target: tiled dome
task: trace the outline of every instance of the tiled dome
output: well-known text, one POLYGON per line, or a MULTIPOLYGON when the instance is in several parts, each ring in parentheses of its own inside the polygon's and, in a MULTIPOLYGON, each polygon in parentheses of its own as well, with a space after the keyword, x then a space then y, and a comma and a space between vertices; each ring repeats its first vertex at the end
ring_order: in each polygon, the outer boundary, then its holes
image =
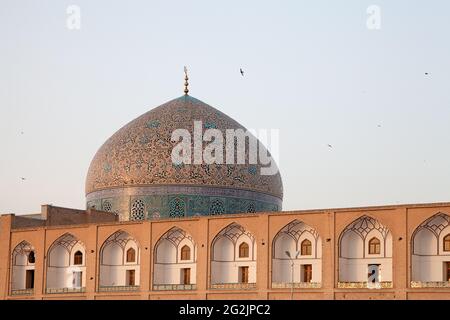
POLYGON ((281 210, 280 206, 283 194, 283 189, 280 174, 270 175, 260 175, 260 164, 255 164, 224 164, 193 164, 177 165, 172 163, 171 155, 173 147, 179 142, 171 142, 172 132, 176 129, 187 129, 193 138, 194 121, 202 121, 203 129, 213 128, 221 130, 225 138, 225 129, 245 129, 243 126, 223 113, 201 101, 188 95, 184 95, 153 109, 125 125, 106 141, 97 152, 90 165, 86 182, 86 193, 88 201, 98 199, 97 193, 107 190, 141 187, 187 186, 192 187, 224 188, 255 192, 279 199, 277 208, 281 210))

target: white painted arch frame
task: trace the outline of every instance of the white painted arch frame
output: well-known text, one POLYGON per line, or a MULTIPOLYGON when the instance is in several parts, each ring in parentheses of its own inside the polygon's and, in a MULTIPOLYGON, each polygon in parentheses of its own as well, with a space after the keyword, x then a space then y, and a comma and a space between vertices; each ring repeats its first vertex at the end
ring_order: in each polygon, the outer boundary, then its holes
POLYGON ((379 281, 392 281, 392 247, 393 243, 392 234, 388 228, 382 224, 376 219, 367 215, 363 215, 350 223, 340 234, 338 243, 339 261, 339 282, 367 282, 368 276, 368 265, 373 264, 379 265, 379 281), (369 242, 374 236, 380 240, 380 254, 369 254, 369 242))
POLYGON ((70 233, 65 233, 53 242, 49 249, 47 254, 46 279, 46 285, 47 289, 72 288, 77 287, 74 278, 74 272, 81 272, 81 287, 85 287, 86 283, 86 252, 85 245, 80 240, 70 233), (75 254, 79 251, 82 255, 82 265, 75 265, 75 254))
POLYGON ((414 231, 411 238, 411 258, 412 270, 411 281, 434 282, 448 281, 446 272, 447 262, 450 262, 450 251, 443 251, 443 241, 444 237, 450 234, 450 216, 446 213, 442 212, 438 212, 421 223, 414 231))
POLYGON ((190 269, 190 284, 196 284, 197 245, 191 235, 179 227, 173 227, 163 234, 158 240, 155 246, 154 253, 154 265, 153 282, 155 285, 178 284, 182 284, 182 273, 183 269, 190 269), (190 251, 190 260, 181 260, 181 250, 185 245, 189 247, 190 251))
POLYGON ((100 251, 100 276, 99 283, 100 287, 115 286, 127 286, 127 271, 134 270, 135 274, 135 286, 138 286, 140 282, 140 246, 136 239, 127 232, 119 229, 106 239, 102 245, 100 251), (126 251, 131 248, 135 249, 135 262, 126 262, 126 251))
POLYGON ((35 270, 35 263, 30 263, 28 258, 30 253, 33 252, 36 260, 36 252, 34 247, 28 242, 24 240, 19 243, 14 249, 12 253, 11 266, 11 290, 24 290, 26 286, 26 274, 27 270, 35 270))
POLYGON ((256 265, 257 247, 256 240, 252 233, 237 223, 233 222, 224 228, 216 235, 211 244, 211 284, 219 284, 238 283, 241 281, 239 271, 239 267, 248 267, 249 271, 248 278, 248 283, 256 283, 256 265), (245 241, 249 247, 249 257, 239 257, 239 247, 245 241))
POLYGON ((312 277, 311 282, 317 283, 321 283, 322 279, 322 240, 319 234, 314 228, 299 220, 295 219, 279 230, 272 241, 272 283, 299 283, 304 281, 303 272, 306 265, 311 265, 312 269, 312 277), (309 240, 311 243, 311 255, 301 255, 301 253, 292 261, 294 265, 291 265, 291 261, 285 252, 288 251, 293 259, 297 251, 301 251, 301 245, 304 240, 309 240))

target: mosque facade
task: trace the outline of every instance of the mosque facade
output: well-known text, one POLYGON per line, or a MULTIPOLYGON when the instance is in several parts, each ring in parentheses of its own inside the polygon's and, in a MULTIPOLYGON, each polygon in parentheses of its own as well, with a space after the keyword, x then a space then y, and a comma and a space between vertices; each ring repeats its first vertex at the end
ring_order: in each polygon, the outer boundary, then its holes
MULTIPOLYGON (((185 94, 146 113, 125 125, 103 144, 93 158, 86 178, 86 209, 80 210, 43 205, 40 213, 29 215, 2 214, 0 218, 0 299, 450 299, 450 203, 444 203, 291 211, 282 211, 283 187, 280 173, 261 175, 262 165, 257 163, 173 163, 172 151, 177 142, 172 137, 173 130, 180 129, 195 135, 196 123, 201 123, 200 132, 211 129, 224 133, 229 129, 246 131, 243 126, 215 108, 188 95, 187 76, 185 94)), ((249 140, 245 140, 245 159, 250 160, 249 140)))

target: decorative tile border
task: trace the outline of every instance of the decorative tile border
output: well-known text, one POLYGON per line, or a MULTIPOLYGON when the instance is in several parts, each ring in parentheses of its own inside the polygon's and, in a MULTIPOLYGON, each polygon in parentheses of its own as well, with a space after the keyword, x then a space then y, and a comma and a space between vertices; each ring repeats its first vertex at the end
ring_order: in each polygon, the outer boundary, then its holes
POLYGON ((100 191, 92 193, 88 196, 87 208, 93 207, 98 210, 113 212, 119 215, 121 221, 198 216, 203 216, 213 214, 226 214, 249 213, 277 211, 281 210, 282 203, 280 199, 264 194, 246 190, 211 187, 161 186, 151 187, 134 187, 100 191))
POLYGON ((14 290, 11 290, 11 295, 33 295, 34 293, 34 289, 18 289, 14 290))
POLYGON ((115 292, 132 291, 139 291, 140 287, 138 286, 100 286, 98 291, 101 292, 115 292))
POLYGON ((46 294, 55 294, 72 293, 84 293, 85 291, 85 287, 81 287, 83 288, 47 288, 46 290, 46 294))
POLYGON ((161 284, 157 285, 153 285, 153 290, 156 291, 177 291, 192 290, 196 290, 197 288, 196 284, 185 284, 187 285, 181 284, 161 284))
POLYGON ((369 285, 367 282, 338 282, 338 288, 343 289, 378 289, 393 288, 393 284, 392 281, 383 281, 377 284, 379 286, 372 284, 369 285))
POLYGON ((222 283, 218 284, 211 284, 210 289, 241 289, 245 290, 252 289, 256 289, 256 283, 222 283))
POLYGON ((412 281, 411 282, 411 288, 450 288, 450 281, 444 281, 430 282, 412 281))
MULTIPOLYGON (((297 283, 293 283, 293 287, 296 288, 321 288, 322 286, 323 285, 319 282, 295 282, 297 283)), ((279 289, 292 288, 292 283, 282 283, 272 282, 272 289, 279 289)))

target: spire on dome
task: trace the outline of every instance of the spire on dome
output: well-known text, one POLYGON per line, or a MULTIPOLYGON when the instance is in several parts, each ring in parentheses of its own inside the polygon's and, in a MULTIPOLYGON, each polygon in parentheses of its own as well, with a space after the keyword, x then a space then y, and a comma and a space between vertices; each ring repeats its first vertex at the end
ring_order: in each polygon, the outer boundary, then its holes
POLYGON ((189 80, 187 72, 187 68, 188 67, 184 66, 185 79, 185 83, 184 84, 185 88, 184 91, 185 95, 188 95, 189 90, 188 87, 189 84, 188 81, 189 80))

